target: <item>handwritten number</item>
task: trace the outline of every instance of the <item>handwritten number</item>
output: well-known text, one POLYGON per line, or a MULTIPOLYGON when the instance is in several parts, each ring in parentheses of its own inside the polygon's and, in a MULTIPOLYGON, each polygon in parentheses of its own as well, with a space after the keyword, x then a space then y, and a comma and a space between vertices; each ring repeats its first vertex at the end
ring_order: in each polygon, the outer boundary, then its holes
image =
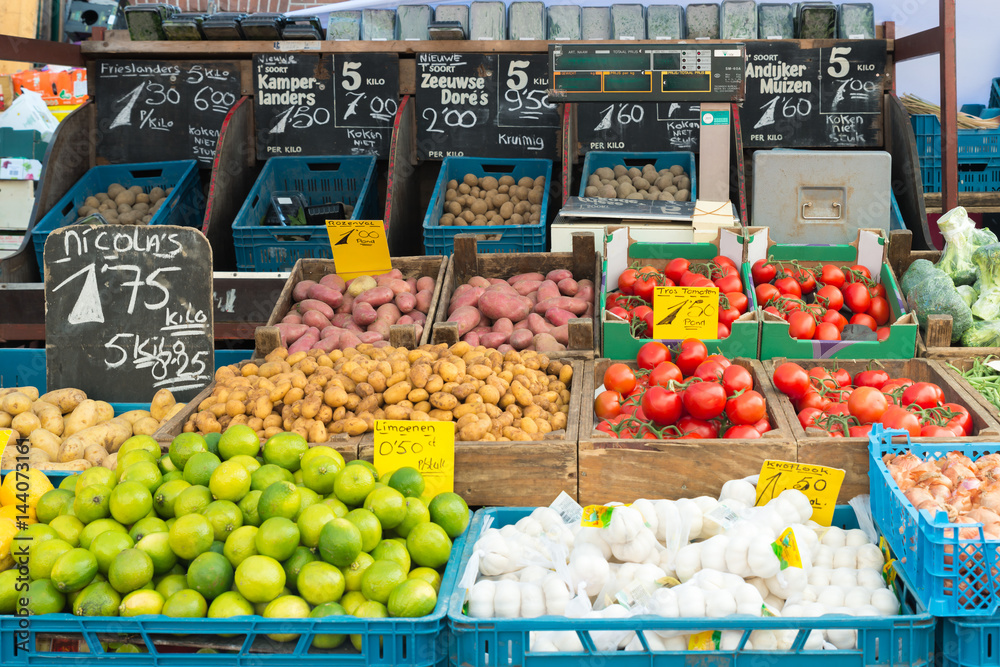
POLYGON ((342 85, 345 90, 352 91, 357 90, 360 86, 362 82, 361 76, 357 71, 361 66, 361 62, 356 62, 344 61, 342 69, 342 75, 344 79, 342 85))
POLYGON ((830 54, 830 66, 827 70, 828 74, 835 78, 844 78, 850 71, 850 62, 844 57, 851 53, 853 47, 832 47, 830 54))
POLYGON ((508 75, 507 86, 510 90, 520 91, 527 87, 528 82, 528 78, 527 74, 524 70, 529 66, 529 61, 523 60, 511 60, 509 64, 507 75, 508 75))

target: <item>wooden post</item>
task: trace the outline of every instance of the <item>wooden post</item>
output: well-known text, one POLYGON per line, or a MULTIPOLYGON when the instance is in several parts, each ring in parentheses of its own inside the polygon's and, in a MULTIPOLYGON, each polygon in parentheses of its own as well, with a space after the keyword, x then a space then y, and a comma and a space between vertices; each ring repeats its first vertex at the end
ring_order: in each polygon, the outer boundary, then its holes
POLYGON ((889 245, 888 254, 889 264, 897 276, 901 276, 905 271, 903 264, 911 252, 912 246, 912 231, 908 230, 892 230, 889 234, 889 245))
POLYGON ((477 241, 474 234, 459 234, 454 237, 454 251, 452 257, 456 286, 464 283, 474 276, 479 274, 479 266, 477 250, 477 241))
POLYGON ((957 127, 956 36, 956 19, 955 0, 939 0, 941 34, 940 52, 941 122, 942 193, 945 212, 958 206, 957 127))
POLYGON ((950 347, 952 340, 952 330, 953 324, 951 316, 938 314, 927 315, 926 348, 943 347, 950 347))

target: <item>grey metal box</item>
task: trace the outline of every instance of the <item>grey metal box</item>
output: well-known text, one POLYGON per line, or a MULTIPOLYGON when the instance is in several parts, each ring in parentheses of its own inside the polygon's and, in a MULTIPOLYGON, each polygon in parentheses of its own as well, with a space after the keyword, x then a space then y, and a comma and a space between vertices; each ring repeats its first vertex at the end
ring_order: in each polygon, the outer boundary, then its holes
POLYGON ((609 7, 582 7, 582 39, 587 40, 607 40, 611 38, 611 15, 609 7))
POLYGON ((396 11, 393 9, 364 9, 362 21, 362 40, 386 41, 395 39, 396 29, 396 11))
POLYGON ((401 5, 397 7, 396 27, 397 39, 404 40, 429 40, 428 30, 432 15, 432 11, 429 5, 418 5, 401 5))
POLYGON ((514 40, 546 40, 546 10, 544 2, 526 1, 511 2, 509 8, 508 23, 509 39, 514 40))
POLYGON ((644 7, 640 4, 613 4, 611 8, 612 32, 612 39, 619 40, 646 40, 646 29, 644 7))
POLYGON ((470 10, 470 40, 502 40, 507 38, 506 15, 506 8, 503 2, 489 1, 471 3, 470 10))

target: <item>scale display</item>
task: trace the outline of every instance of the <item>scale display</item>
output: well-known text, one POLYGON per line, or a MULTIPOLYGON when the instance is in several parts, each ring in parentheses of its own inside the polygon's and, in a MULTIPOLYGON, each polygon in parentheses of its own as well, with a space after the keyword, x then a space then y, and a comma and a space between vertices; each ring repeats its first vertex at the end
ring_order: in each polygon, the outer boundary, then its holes
POLYGON ((623 101, 742 101, 744 92, 745 46, 741 44, 691 44, 632 46, 601 44, 549 44, 549 58, 552 86, 549 97, 564 102, 623 101))

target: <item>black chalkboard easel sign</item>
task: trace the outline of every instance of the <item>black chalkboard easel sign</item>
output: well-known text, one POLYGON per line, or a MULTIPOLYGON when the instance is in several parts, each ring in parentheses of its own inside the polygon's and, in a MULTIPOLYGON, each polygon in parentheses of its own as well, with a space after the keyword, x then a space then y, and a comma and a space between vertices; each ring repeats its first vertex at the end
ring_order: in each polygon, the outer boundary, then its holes
POLYGON ((212 287, 212 251, 207 238, 196 229, 174 226, 69 225, 51 232, 44 248, 47 379, 48 388, 75 387, 109 402, 148 402, 160 388, 170 389, 179 402, 191 399, 214 378, 214 337, 212 287))
POLYGON ((97 60, 95 89, 98 123, 97 156, 112 163, 151 162, 187 159, 196 159, 202 167, 211 167, 224 118, 241 96, 240 67, 234 62, 153 61, 97 60))
POLYGON ((577 137, 580 155, 591 151, 698 151, 700 135, 699 115, 701 106, 696 102, 610 102, 583 102, 575 104, 577 116, 577 137))

